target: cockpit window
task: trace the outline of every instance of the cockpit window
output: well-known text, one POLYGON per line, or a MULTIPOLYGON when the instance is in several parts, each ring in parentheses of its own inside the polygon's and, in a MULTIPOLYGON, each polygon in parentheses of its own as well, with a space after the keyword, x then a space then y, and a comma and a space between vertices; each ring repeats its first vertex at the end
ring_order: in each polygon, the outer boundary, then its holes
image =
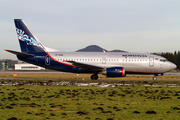
POLYGON ((169 60, 166 59, 160 59, 161 62, 165 62, 169 60))

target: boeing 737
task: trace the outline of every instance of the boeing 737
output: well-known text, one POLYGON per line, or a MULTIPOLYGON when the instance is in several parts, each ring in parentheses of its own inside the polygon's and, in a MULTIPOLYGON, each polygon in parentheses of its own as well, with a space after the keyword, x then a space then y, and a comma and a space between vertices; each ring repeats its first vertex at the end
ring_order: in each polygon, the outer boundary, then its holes
POLYGON ((92 80, 97 80, 98 78, 98 74, 102 74, 107 76, 105 77, 125 77, 127 73, 128 74, 150 74, 154 75, 153 80, 156 80, 156 76, 163 75, 163 73, 170 71, 176 68, 176 65, 171 62, 170 62, 165 58, 157 55, 149 54, 136 53, 120 52, 63 52, 44 46, 34 35, 30 30, 22 19, 15 19, 14 21, 19 42, 21 50, 21 52, 19 52, 11 50, 4 50, 16 55, 18 59, 26 62, 46 68, 54 70, 75 73, 88 73, 92 74, 91 77, 92 80))

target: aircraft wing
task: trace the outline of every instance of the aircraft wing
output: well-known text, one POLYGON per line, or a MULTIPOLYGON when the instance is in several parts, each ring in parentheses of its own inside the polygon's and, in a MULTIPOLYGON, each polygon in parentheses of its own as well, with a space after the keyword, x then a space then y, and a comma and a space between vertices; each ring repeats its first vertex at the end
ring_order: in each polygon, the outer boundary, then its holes
POLYGON ((26 57, 34 57, 34 55, 20 52, 15 51, 11 50, 7 50, 7 48, 5 51, 9 52, 16 55, 26 57))
POLYGON ((82 69, 90 71, 99 72, 103 70, 105 68, 100 66, 84 63, 72 61, 66 61, 69 62, 76 66, 76 67, 80 67, 82 69))

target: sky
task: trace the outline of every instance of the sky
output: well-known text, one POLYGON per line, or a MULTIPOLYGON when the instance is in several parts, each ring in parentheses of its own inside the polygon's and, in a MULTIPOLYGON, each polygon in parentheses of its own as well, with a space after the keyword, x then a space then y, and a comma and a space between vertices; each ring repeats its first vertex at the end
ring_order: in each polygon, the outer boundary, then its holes
POLYGON ((90 45, 97 45, 105 49, 110 50, 118 49, 133 52, 143 53, 162 52, 169 52, 180 51, 180 0, 88 0, 90 1, 82 0, 12 0, 0 0, 0 42, 1 40, 0 49, 0 59, 17 59, 15 55, 5 52, 4 49, 8 49, 17 51, 21 51, 15 30, 14 19, 23 19, 35 36, 46 46, 63 51, 75 51, 90 45))

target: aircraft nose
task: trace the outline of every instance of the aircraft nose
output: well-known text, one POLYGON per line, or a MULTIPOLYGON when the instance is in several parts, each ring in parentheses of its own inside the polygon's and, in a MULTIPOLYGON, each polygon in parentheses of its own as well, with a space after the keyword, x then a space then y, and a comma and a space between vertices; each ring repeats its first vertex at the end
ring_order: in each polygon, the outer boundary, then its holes
POLYGON ((170 69, 172 70, 177 68, 177 66, 173 63, 170 64, 170 69))

